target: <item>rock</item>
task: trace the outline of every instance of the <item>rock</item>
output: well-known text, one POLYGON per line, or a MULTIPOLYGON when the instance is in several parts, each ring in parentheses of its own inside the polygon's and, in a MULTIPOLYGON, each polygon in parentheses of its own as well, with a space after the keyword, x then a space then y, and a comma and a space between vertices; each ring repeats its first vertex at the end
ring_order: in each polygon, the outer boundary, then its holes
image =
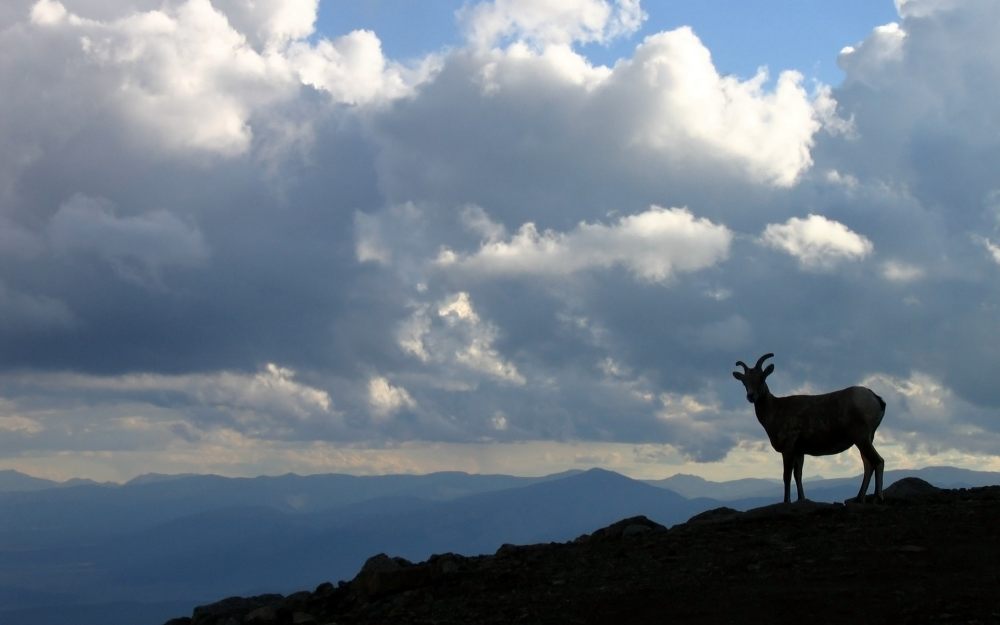
POLYGON ((453 553, 440 554, 432 555, 428 562, 430 566, 432 575, 437 576, 452 574, 460 571, 463 566, 467 564, 469 558, 453 553))
POLYGON ((505 546, 494 555, 467 557, 446 553, 416 564, 382 554, 369 560, 353 581, 319 585, 311 592, 269 596, 228 600, 198 608, 197 619, 176 619, 168 625, 249 625, 276 612, 275 625, 432 625, 537 623, 658 625, 666 621, 701 625, 738 622, 750 625, 800 625, 813 622, 932 623, 1000 623, 995 596, 995 563, 1000 560, 1000 543, 992 520, 1000 517, 1000 487, 935 491, 933 497, 916 497, 903 504, 848 506, 810 502, 771 505, 741 513, 721 507, 668 530, 643 517, 624 519, 572 543, 505 546), (794 588, 795 601, 786 601, 788 580, 805 580, 794 588), (859 605, 851 599, 871 595, 880 599, 859 605))
POLYGON ((262 606, 264 607, 257 608, 248 613, 244 618, 244 623, 257 624, 261 624, 261 625, 274 623, 277 619, 277 610, 272 606, 262 606))
POLYGON ((207 605, 195 607, 192 618, 192 625, 200 625, 204 623, 221 623, 231 617, 238 617, 235 622, 239 624, 239 618, 255 609, 276 604, 284 598, 279 594, 265 594, 251 597, 232 597, 207 605))
POLYGON ((741 513, 738 510, 723 506, 702 512, 690 518, 687 522, 692 523, 715 521, 731 518, 741 513))
POLYGON ((941 490, 922 479, 915 477, 907 477, 901 479, 884 489, 883 494, 886 498, 904 499, 935 494, 941 490))
POLYGON ((647 518, 641 515, 624 519, 604 528, 597 530, 588 536, 584 536, 576 539, 581 542, 617 539, 629 536, 633 536, 653 531, 667 531, 666 527, 647 518))
POLYGON ((741 514, 748 518, 753 518, 775 516, 786 516, 809 515, 825 512, 829 512, 839 509, 843 509, 843 504, 811 501, 812 500, 805 499, 789 503, 778 503, 748 510, 741 514))
POLYGON ((395 557, 390 557, 383 553, 369 558, 352 582, 352 586, 368 599, 372 599, 400 592, 418 587, 426 583, 429 578, 429 564, 415 565, 403 558, 395 557))
POLYGON ((336 587, 330 582, 324 582, 317 586, 314 592, 314 594, 318 596, 325 597, 331 595, 336 591, 336 587))

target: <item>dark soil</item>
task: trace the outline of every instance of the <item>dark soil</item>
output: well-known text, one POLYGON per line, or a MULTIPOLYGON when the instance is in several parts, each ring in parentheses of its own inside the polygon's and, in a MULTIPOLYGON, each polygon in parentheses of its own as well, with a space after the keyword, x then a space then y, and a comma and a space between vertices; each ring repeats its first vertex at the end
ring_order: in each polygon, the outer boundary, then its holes
POLYGON ((384 556, 373 557, 354 580, 292 595, 230 600, 197 609, 192 618, 175 619, 172 624, 393 624, 641 624, 688 623, 703 624, 924 623, 1000 623, 1000 486, 888 496, 884 504, 780 504, 741 513, 719 508, 668 530, 641 517, 626 520, 570 543, 502 547, 495 555, 470 558, 445 554, 416 565, 384 556))

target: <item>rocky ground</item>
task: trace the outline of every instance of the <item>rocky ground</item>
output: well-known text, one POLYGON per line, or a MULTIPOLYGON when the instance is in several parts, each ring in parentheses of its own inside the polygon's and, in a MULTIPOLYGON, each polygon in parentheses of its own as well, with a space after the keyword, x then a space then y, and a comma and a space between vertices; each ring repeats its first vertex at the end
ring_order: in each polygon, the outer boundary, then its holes
POLYGON ((411 625, 529 624, 796 623, 1000 623, 1000 486, 941 491, 910 477, 888 488, 884 504, 780 504, 740 513, 724 508, 707 512, 669 530, 642 517, 625 520, 569 543, 501 547, 494 555, 468 558, 447 553, 416 564, 382 555, 371 558, 354 580, 285 596, 275 595, 230 599, 197 608, 192 616, 171 620, 167 625, 323 625, 388 624, 411 625))

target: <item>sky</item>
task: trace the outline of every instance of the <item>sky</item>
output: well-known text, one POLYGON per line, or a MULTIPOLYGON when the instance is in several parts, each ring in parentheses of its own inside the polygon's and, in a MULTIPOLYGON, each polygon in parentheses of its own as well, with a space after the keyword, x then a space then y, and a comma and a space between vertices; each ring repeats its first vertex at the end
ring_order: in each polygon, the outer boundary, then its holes
MULTIPOLYGON (((732 372, 735 362, 774 352, 774 394, 817 393, 862 383, 881 395, 889 406, 875 442, 889 469, 941 465, 1000 471, 1000 345, 993 339, 1000 317, 1000 45, 993 33, 1000 7, 994 0, 895 0, 641 3, 637 0, 508 0, 449 2, 270 0, 11 0, 0 7, 0 376, 0 466, 46 477, 124 480, 146 472, 240 475, 335 472, 370 474, 449 470, 534 475, 598 466, 646 479, 690 472, 711 479, 780 476, 780 464, 732 372)), ((806 476, 855 475, 862 465, 855 451, 805 461, 806 476)))

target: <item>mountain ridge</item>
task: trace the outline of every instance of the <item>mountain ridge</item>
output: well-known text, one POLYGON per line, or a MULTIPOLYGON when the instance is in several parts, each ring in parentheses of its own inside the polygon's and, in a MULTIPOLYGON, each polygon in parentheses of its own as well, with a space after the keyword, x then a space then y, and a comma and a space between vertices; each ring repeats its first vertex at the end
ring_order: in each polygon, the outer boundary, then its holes
POLYGON ((935 488, 916 477, 887 488, 885 504, 836 504, 809 502, 771 505, 743 512, 721 507, 668 529, 642 516, 628 518, 565 543, 501 546, 495 553, 476 557, 440 553, 418 563, 382 553, 371 557, 350 581, 320 584, 313 591, 230 598, 196 608, 191 615, 172 619, 165 625, 187 625, 331 623, 361 625, 392 622, 401 625, 424 623, 497 625, 517 622, 598 624, 721 623, 983 623, 1000 621, 994 563, 1000 555, 1000 536, 992 527, 1000 512, 1000 486, 952 490, 935 488))

